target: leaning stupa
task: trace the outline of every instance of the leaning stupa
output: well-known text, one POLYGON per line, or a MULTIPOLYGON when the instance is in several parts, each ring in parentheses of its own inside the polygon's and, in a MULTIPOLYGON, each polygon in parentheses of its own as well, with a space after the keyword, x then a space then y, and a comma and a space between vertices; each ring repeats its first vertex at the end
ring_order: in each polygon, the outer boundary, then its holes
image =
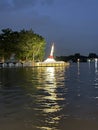
POLYGON ((56 67, 59 66, 57 67, 69 65, 69 63, 68 62, 60 61, 56 61, 54 58, 54 54, 53 56, 54 52, 54 45, 53 43, 51 49, 50 54, 47 59, 42 62, 39 62, 35 63, 35 66, 42 67, 50 67, 48 66, 52 67, 56 67))

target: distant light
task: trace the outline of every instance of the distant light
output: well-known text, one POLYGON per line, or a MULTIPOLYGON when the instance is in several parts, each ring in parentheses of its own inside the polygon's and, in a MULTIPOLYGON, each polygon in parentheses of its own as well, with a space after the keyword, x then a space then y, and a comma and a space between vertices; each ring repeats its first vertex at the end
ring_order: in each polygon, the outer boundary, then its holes
POLYGON ((95 58, 95 62, 97 62, 98 60, 97 58, 95 58))
POLYGON ((78 62, 80 62, 80 59, 77 59, 78 62))

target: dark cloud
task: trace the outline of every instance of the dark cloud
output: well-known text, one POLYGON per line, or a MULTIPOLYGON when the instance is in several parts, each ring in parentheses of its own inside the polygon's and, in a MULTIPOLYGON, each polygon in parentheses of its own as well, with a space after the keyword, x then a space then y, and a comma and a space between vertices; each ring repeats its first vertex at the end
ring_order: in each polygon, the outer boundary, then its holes
POLYGON ((17 7, 17 9, 20 8, 18 9, 26 8, 30 6, 35 6, 38 0, 13 0, 13 3, 16 9, 17 7))
POLYGON ((0 11, 3 12, 12 11, 16 10, 15 11, 17 10, 21 10, 32 7, 36 6, 37 4, 41 4, 42 6, 45 5, 49 5, 53 4, 54 0, 0 0, 0 11))
POLYGON ((8 0, 0 0, 0 13, 2 11, 6 11, 10 9, 11 7, 11 5, 8 0))
POLYGON ((40 0, 41 4, 44 5, 52 5, 53 4, 55 0, 40 0))
POLYGON ((21 10, 25 8, 27 8, 31 6, 35 6, 35 4, 36 4, 38 0, 0 0, 0 11, 4 12, 16 10, 21 10))
POLYGON ((61 55, 68 53, 69 49, 69 53, 76 52, 92 52, 95 50, 97 53, 98 44, 97 46, 98 40, 98 25, 97 27, 98 19, 97 14, 98 10, 97 5, 98 7, 98 1, 94 0, 43 0, 0 0, 0 18, 1 16, 0 23, 0 29, 7 28, 11 28, 15 30, 27 29, 31 29, 31 28, 37 33, 43 36, 46 40, 48 44, 48 45, 52 43, 50 42, 55 42, 56 50, 57 54, 63 54, 61 55))

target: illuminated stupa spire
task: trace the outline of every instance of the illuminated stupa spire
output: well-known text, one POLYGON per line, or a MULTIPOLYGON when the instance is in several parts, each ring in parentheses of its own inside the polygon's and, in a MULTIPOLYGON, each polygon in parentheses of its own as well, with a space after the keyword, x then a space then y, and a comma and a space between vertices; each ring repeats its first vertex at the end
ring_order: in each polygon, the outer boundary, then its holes
POLYGON ((54 43, 53 43, 51 48, 51 52, 50 53, 49 58, 53 59, 54 49, 54 43))
POLYGON ((53 54, 54 54, 54 44, 53 42, 51 49, 49 57, 43 62, 55 62, 53 54))

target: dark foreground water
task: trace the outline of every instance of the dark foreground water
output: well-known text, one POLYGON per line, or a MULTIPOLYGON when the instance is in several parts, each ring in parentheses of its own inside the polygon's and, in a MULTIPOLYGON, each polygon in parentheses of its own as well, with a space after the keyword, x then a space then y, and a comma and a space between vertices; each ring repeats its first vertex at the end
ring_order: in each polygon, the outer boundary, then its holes
POLYGON ((82 63, 78 64, 76 63, 69 66, 70 67, 62 68, 55 67, 37 68, 10 68, 0 69, 0 130, 55 130, 98 130, 98 77, 97 64, 91 63, 92 64, 86 63, 82 63))

